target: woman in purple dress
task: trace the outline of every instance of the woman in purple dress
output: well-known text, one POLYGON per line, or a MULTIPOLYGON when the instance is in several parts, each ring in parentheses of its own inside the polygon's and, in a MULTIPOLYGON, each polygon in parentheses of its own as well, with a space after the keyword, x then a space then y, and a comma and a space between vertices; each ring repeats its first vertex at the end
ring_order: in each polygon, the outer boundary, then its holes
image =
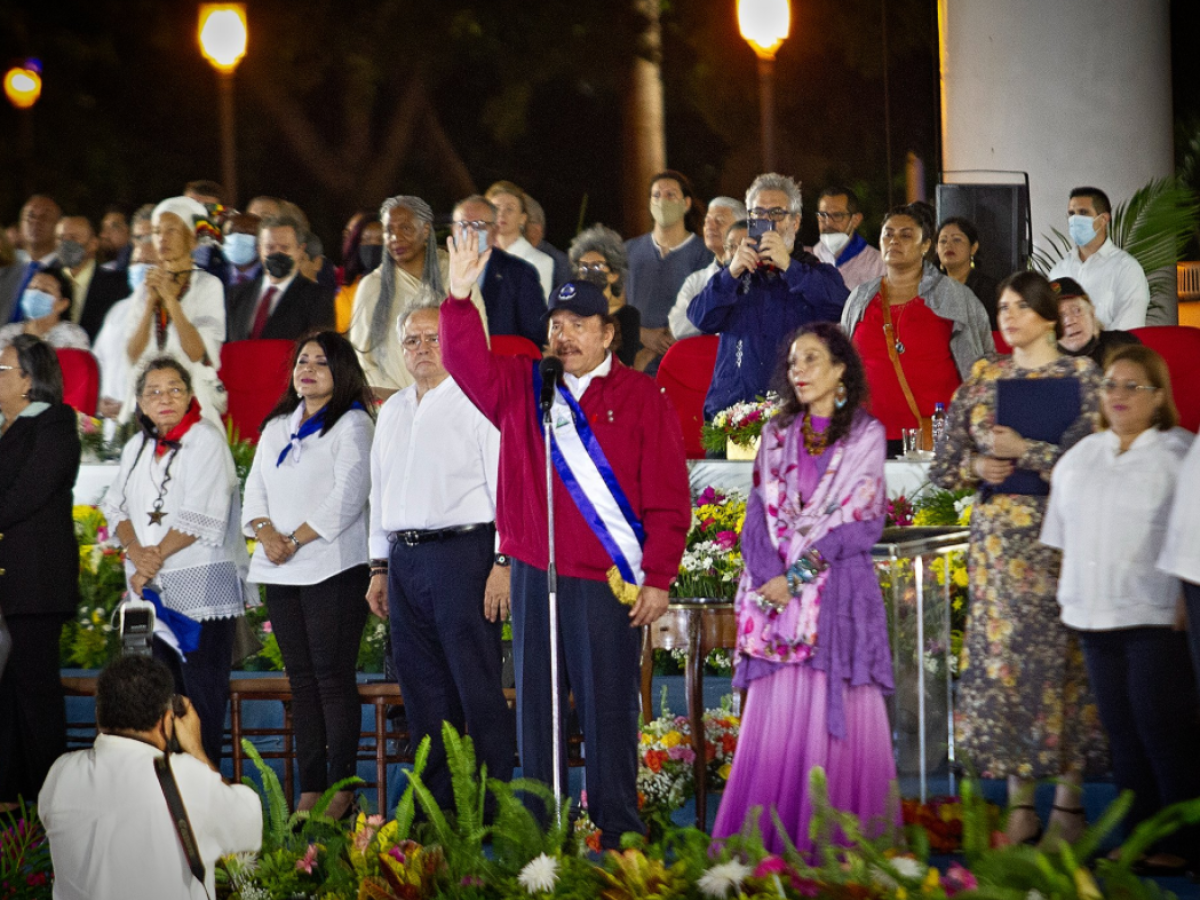
POLYGON ((788 397, 784 411, 764 428, 742 538, 745 568, 736 599, 739 632, 734 686, 748 690, 739 748, 713 830, 718 839, 740 831, 753 807, 761 808, 758 824, 769 850, 781 852, 785 842, 770 818, 774 808, 791 841, 803 852, 813 849, 808 834, 813 805, 808 783, 813 767, 825 769, 831 806, 858 815, 871 835, 898 823, 898 810, 889 810, 889 795, 896 776, 884 696, 893 686, 884 604, 870 557, 871 546, 881 537, 886 512, 884 428, 862 408, 868 392, 862 363, 848 338, 835 323, 814 323, 800 328, 791 342, 785 368, 779 373, 780 395, 788 397))

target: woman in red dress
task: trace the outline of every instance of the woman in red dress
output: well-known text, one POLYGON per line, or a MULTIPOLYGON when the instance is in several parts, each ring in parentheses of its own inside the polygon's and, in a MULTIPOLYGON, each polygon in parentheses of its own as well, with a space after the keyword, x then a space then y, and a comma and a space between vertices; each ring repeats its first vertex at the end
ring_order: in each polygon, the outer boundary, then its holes
POLYGON ((937 403, 947 404, 975 361, 995 349, 985 309, 972 292, 925 261, 933 236, 933 226, 922 209, 912 204, 894 209, 884 218, 880 246, 887 273, 883 278, 862 283, 851 293, 844 307, 842 323, 863 360, 870 391, 870 412, 884 424, 890 447, 897 446, 903 429, 920 427, 920 419, 931 417, 937 403))

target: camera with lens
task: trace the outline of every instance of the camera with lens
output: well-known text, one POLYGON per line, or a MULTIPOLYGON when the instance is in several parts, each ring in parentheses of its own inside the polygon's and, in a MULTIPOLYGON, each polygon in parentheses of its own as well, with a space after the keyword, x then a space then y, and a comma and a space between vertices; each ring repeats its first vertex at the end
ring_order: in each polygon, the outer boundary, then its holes
POLYGON ((123 655, 151 656, 155 621, 155 608, 153 604, 141 599, 131 598, 119 607, 119 631, 121 642, 121 651, 123 655))

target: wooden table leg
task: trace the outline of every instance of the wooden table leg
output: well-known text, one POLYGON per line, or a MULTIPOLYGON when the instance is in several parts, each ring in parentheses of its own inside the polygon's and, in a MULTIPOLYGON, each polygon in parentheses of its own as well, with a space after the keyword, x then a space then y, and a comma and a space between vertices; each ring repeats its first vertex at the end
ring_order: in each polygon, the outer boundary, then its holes
POLYGON ((386 732, 387 716, 387 709, 383 696, 374 697, 375 716, 377 808, 376 812, 381 815, 386 815, 387 799, 387 736, 386 732))
POLYGON ((243 755, 241 743, 241 695, 237 692, 231 692, 230 699, 231 747, 233 770, 233 783, 241 784, 243 755))
POLYGON ((653 624, 643 627, 642 642, 641 673, 641 698, 643 723, 647 723, 655 718, 652 706, 653 653, 654 653, 652 633, 653 624))
POLYGON ((697 828, 705 832, 707 825, 707 799, 706 772, 707 766, 703 720, 703 681, 704 661, 701 651, 700 630, 700 615, 691 611, 688 616, 687 629, 688 650, 686 675, 687 705, 692 737, 692 746, 695 754, 694 767, 697 828))

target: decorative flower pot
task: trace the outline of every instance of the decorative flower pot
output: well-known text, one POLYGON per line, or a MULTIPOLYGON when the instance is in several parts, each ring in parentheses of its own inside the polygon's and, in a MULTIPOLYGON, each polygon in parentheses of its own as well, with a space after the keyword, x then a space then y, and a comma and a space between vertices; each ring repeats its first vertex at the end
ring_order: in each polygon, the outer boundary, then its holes
POLYGON ((760 437, 755 436, 748 445, 739 444, 732 439, 727 439, 726 450, 726 457, 728 460, 753 461, 756 457, 759 448, 760 437))

